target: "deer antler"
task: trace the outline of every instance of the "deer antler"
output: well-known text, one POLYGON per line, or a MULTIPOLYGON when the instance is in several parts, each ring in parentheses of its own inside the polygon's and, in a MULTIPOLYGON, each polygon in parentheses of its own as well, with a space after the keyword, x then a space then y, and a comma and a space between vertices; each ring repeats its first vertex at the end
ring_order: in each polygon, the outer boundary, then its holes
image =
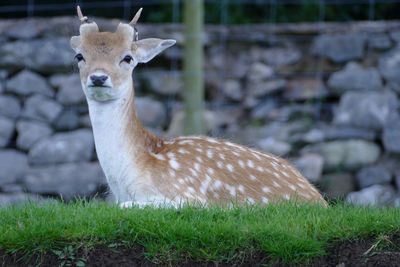
POLYGON ((137 12, 134 17, 129 24, 130 25, 133 27, 136 25, 139 18, 143 9, 144 8, 140 8, 137 12))
POLYGON ((80 20, 82 24, 87 23, 88 23, 88 18, 87 16, 83 16, 82 12, 79 5, 77 7, 77 12, 79 19, 80 20))
POLYGON ((143 9, 144 8, 140 8, 135 15, 131 21, 130 23, 129 21, 129 25, 133 27, 134 31, 134 41, 138 41, 139 37, 138 36, 138 30, 136 29, 136 25, 138 20, 140 17, 141 13, 143 9))

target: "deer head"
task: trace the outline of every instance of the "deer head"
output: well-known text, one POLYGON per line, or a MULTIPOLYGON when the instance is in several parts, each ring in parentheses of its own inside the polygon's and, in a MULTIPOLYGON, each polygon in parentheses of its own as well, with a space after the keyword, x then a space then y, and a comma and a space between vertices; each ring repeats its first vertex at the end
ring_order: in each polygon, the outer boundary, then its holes
POLYGON ((173 45, 176 41, 171 39, 163 40, 164 39, 152 38, 138 40, 138 33, 135 27, 141 13, 142 9, 138 11, 130 23, 119 23, 115 32, 100 32, 96 22, 88 22, 88 18, 84 17, 78 5, 77 11, 81 24, 79 31, 81 35, 72 37, 70 42, 71 46, 76 53, 75 59, 77 60, 81 79, 82 87, 87 98, 91 100, 102 102, 110 101, 119 98, 132 88, 132 72, 138 63, 145 63, 149 61, 165 49, 173 45))

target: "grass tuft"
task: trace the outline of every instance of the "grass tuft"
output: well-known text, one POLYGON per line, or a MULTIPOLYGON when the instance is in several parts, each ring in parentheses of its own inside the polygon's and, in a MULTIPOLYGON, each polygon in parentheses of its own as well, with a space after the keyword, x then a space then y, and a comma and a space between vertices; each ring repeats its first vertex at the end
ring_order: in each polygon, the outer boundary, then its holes
POLYGON ((75 247, 84 247, 88 249, 97 245, 112 247, 119 245, 134 246, 142 246, 148 259, 160 263, 186 261, 238 262, 257 253, 263 253, 271 259, 291 263, 299 262, 324 255, 328 244, 335 241, 341 241, 366 237, 380 237, 400 232, 400 209, 388 208, 356 207, 340 204, 325 208, 319 206, 290 203, 265 206, 239 206, 228 209, 217 207, 202 208, 197 206, 185 206, 180 209, 146 207, 144 208, 121 209, 116 206, 110 206, 105 203, 79 201, 68 205, 52 203, 42 205, 32 204, 0 209, 0 249, 9 253, 20 252, 28 256, 57 250, 61 256, 70 253, 66 248, 75 247))

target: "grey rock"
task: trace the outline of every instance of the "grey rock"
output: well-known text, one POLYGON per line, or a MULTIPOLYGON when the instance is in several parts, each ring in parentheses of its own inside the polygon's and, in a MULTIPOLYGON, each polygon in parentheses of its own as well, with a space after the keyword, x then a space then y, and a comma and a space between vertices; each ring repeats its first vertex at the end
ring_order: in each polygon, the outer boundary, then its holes
POLYGON ((29 168, 28 163, 27 156, 24 154, 15 150, 10 149, 6 150, 0 150, 0 186, 7 184, 14 183, 23 176, 27 172, 29 168))
POLYGON ((400 153, 400 115, 394 112, 390 114, 388 119, 385 124, 382 135, 383 144, 386 151, 396 153, 400 153))
POLYGON ((376 165, 372 166, 368 166, 364 167, 357 172, 356 179, 360 188, 364 188, 377 184, 385 184, 390 183, 392 179, 392 175, 390 171, 382 166, 376 165))
POLYGON ((363 140, 359 140, 353 139, 355 140, 332 141, 308 146, 303 149, 305 153, 306 152, 319 153, 324 159, 324 170, 330 171, 333 170, 335 171, 343 169, 346 170, 353 170, 363 166, 371 164, 377 161, 381 153, 380 147, 377 144, 363 140))
POLYGON ((397 47, 382 55, 379 59, 378 66, 379 66, 379 70, 384 78, 392 88, 399 92, 400 88, 400 75, 397 74, 400 72, 400 45, 397 46, 397 47))
POLYGON ((362 139, 370 141, 374 141, 377 137, 377 133, 374 131, 369 129, 353 127, 354 126, 338 125, 331 125, 323 129, 325 140, 329 140, 350 139, 362 139))
POLYGON ((33 194, 19 193, 0 193, 0 208, 8 207, 10 206, 21 205, 28 202, 40 202, 44 200, 39 196, 33 194))
POLYGON ((400 196, 398 196, 394 201, 394 207, 399 208, 400 208, 400 196))
POLYGON ((264 64, 260 62, 254 62, 249 68, 247 76, 247 79, 251 82, 257 83, 263 81, 270 79, 274 76, 274 71, 271 67, 264 64))
POLYGON ((390 38, 397 43, 399 43, 400 41, 400 32, 399 30, 395 30, 395 31, 390 32, 390 38))
POLYGON ((398 190, 399 192, 400 190, 400 170, 397 170, 395 174, 395 183, 398 190))
MULTIPOLYGON (((172 116, 171 122, 167 131, 167 132, 166 136, 170 137, 174 137, 185 134, 184 133, 184 128, 185 112, 182 110, 178 110, 173 113, 172 116)), ((217 121, 216 123, 216 118, 215 114, 211 111, 205 110, 203 113, 203 121, 205 129, 207 133, 211 132, 216 129, 217 121)))
POLYGON ((86 98, 83 92, 79 75, 78 74, 66 75, 62 74, 58 74, 50 77, 50 84, 54 87, 58 89, 56 98, 58 102, 67 105, 73 105, 83 103, 85 102, 86 98))
POLYGON ((182 91, 183 85, 182 74, 176 71, 172 72, 162 71, 150 71, 141 74, 141 76, 144 80, 144 81, 150 88, 154 92, 163 95, 173 95, 178 93, 182 91))
POLYGON ((347 62, 348 61, 362 58, 364 55, 364 48, 366 41, 366 36, 363 34, 354 33, 349 34, 321 35, 316 37, 312 45, 312 53, 319 56, 328 58, 334 62, 339 63, 347 62))
POLYGON ((340 101, 339 107, 335 113, 334 122, 336 124, 341 124, 374 129, 381 129, 385 124, 390 114, 395 111, 398 105, 398 99, 395 93, 388 90, 380 92, 348 92, 343 95, 340 101))
POLYGON ((239 81, 234 79, 229 79, 225 81, 224 81, 222 86, 222 90, 224 94, 224 95, 233 100, 238 101, 242 100, 244 96, 244 93, 242 89, 243 88, 239 81))
POLYGON ((166 121, 166 110, 163 104, 156 100, 152 99, 148 97, 136 97, 135 99, 136 111, 139 118, 142 123, 146 126, 154 128, 159 127, 163 127, 166 121))
POLYGON ((285 89, 284 96, 285 98, 291 101, 314 99, 322 98, 327 96, 328 92, 324 84, 320 79, 306 78, 300 79, 293 79, 288 81, 286 91, 285 89))
POLYGON ((7 70, 0 69, 0 81, 3 80, 5 80, 8 76, 9 74, 7 70))
POLYGON ((80 124, 80 119, 79 115, 77 111, 73 109, 64 109, 54 121, 53 124, 54 128, 59 131, 68 131, 73 130, 79 128, 80 124))
POLYGON ((316 183, 320 181, 323 169, 324 161, 323 157, 317 154, 308 153, 310 154, 305 154, 303 155, 299 158, 293 160, 292 162, 299 170, 303 175, 305 177, 312 183, 316 183))
POLYGON ((277 100, 273 98, 269 98, 259 103, 251 112, 250 116, 254 119, 258 119, 267 118, 268 115, 274 110, 278 107, 277 100))
POLYGON ((18 94, 24 96, 32 95, 36 93, 51 97, 55 94, 52 89, 48 84, 45 78, 35 73, 28 70, 23 70, 9 80, 6 84, 6 88, 7 92, 18 94))
POLYGON ((17 147, 22 150, 28 150, 37 142, 42 139, 46 138, 52 134, 53 130, 46 124, 41 122, 35 121, 18 121, 17 124, 17 130, 18 134, 17 139, 17 147))
POLYGON ((274 93, 281 91, 285 88, 286 84, 286 80, 280 79, 275 79, 277 80, 273 80, 261 81, 256 83, 252 82, 249 82, 246 87, 247 92, 250 96, 259 97, 274 93))
POLYGON ((338 199, 345 199, 345 197, 356 189, 355 186, 354 180, 351 174, 347 173, 335 173, 331 174, 324 174, 321 180, 321 184, 323 191, 329 198, 338 199))
POLYGON ((85 128, 90 128, 92 127, 89 114, 86 114, 80 117, 80 125, 85 128))
POLYGON ((394 200, 395 196, 395 191, 392 186, 388 185, 375 185, 368 187, 356 192, 352 192, 347 196, 346 201, 349 203, 357 205, 370 206, 368 205, 377 206, 386 206, 393 205, 394 200))
POLYGON ((301 53, 299 50, 292 48, 271 48, 265 50, 262 55, 263 60, 269 65, 276 67, 280 67, 282 66, 294 64, 298 62, 301 58, 301 53))
POLYGON ((58 133, 47 139, 43 139, 34 145, 29 152, 29 162, 33 165, 39 165, 74 162, 85 162, 90 160, 94 149, 94 142, 92 132, 86 129, 82 129, 67 133, 58 133))
POLYGON ((50 98, 44 96, 38 95, 33 95, 26 100, 21 116, 21 117, 29 119, 33 119, 51 123, 54 119, 58 117, 63 108, 60 104, 50 98))
POLYGON ((0 95, 0 115, 3 116, 13 119, 15 119, 19 117, 21 111, 21 107, 20 103, 16 97, 4 95, 0 95))
POLYGON ((357 63, 353 62, 349 62, 343 69, 337 72, 333 73, 330 77, 328 81, 328 86, 334 90, 337 94, 341 94, 347 91, 362 91, 381 90, 383 87, 383 83, 379 73, 376 68, 364 68, 357 63))
POLYGON ((71 163, 64 164, 46 167, 33 168, 29 172, 23 179, 23 183, 27 191, 35 193, 44 194, 59 195, 63 199, 68 201, 76 197, 88 197, 93 195, 97 190, 99 186, 105 184, 106 182, 104 175, 98 163, 79 163, 75 164, 71 163))
POLYGON ((15 126, 13 121, 5 117, 0 116, 0 147, 4 147, 8 145, 10 142, 13 135, 15 126))
POLYGON ((6 36, 13 39, 32 39, 38 37, 42 32, 43 28, 38 20, 32 19, 27 18, 27 19, 13 21, 13 23, 11 24, 5 29, 4 34, 6 36))
POLYGON ((291 145, 288 143, 274 139, 273 137, 268 137, 257 141, 257 147, 264 151, 277 155, 281 155, 280 156, 288 154, 291 150, 291 145))
POLYGON ((0 45, 0 66, 14 69, 27 68, 43 73, 53 73, 57 72, 70 71, 71 67, 74 63, 74 53, 70 47, 69 38, 61 37, 63 38, 29 40, 10 42, 0 45))
POLYGON ((9 184, 4 184, 0 186, 0 192, 7 193, 19 193, 23 192, 23 190, 22 186, 18 184, 11 183, 9 184))
POLYGON ((392 44, 392 43, 388 35, 384 33, 377 33, 379 34, 375 34, 368 37, 368 43, 370 47, 379 50, 385 50, 390 48, 392 44))

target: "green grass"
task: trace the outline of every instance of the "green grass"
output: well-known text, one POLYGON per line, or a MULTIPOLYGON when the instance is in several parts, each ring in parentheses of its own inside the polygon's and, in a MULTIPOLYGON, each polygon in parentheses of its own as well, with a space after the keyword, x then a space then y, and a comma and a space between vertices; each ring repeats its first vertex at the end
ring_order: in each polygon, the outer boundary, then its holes
POLYGON ((400 209, 352 207, 340 204, 327 208, 317 206, 289 204, 272 205, 264 207, 254 206, 237 207, 230 209, 215 207, 204 208, 189 206, 177 210, 171 209, 144 208, 120 209, 118 207, 96 202, 80 202, 71 204, 48 204, 39 206, 34 204, 0 209, 0 249, 9 253, 19 252, 28 255, 57 250, 70 246, 90 248, 97 245, 113 246, 122 244, 129 246, 141 245, 145 248, 147 258, 157 262, 175 262, 187 259, 199 261, 221 261, 240 260, 254 253, 265 253, 273 260, 281 260, 285 262, 297 262, 324 255, 326 247, 329 242, 390 234, 400 231, 400 209))

